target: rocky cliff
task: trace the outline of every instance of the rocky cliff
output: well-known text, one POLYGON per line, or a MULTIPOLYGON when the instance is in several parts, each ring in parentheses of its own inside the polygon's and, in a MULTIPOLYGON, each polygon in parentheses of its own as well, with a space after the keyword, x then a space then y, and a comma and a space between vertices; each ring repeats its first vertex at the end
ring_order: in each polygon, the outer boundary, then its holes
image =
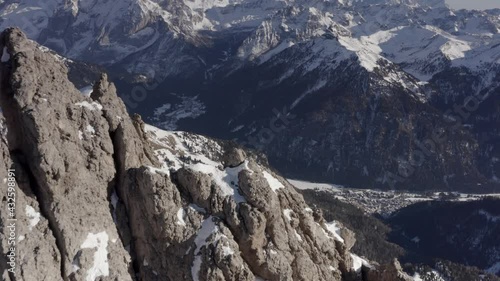
POLYGON ((96 82, 90 96, 82 95, 67 78, 68 71, 62 62, 30 40, 19 29, 8 29, 0 35, 0 49, 3 53, 0 71, 0 102, 4 117, 0 147, 0 176, 6 186, 15 178, 15 201, 6 191, 2 194, 3 204, 14 200, 16 209, 11 212, 2 206, 0 217, 2 251, 0 268, 4 280, 176 280, 362 280, 361 272, 371 272, 368 276, 378 274, 375 265, 349 252, 355 241, 352 231, 330 228, 318 210, 312 210, 288 182, 271 170, 262 158, 237 148, 233 143, 218 141, 187 133, 163 131, 143 123, 139 116, 129 117, 124 104, 117 96, 115 87, 104 75, 96 82))

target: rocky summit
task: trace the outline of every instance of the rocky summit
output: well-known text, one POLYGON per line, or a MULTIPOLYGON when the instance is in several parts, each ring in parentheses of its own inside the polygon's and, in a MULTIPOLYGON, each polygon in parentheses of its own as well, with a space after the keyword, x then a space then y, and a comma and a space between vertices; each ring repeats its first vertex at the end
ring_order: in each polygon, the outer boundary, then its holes
MULTIPOLYGON (((0 267, 3 280, 47 281, 100 280, 273 280, 413 280, 403 272, 397 261, 383 266, 356 255, 350 251, 355 243, 355 234, 339 224, 333 225, 325 221, 320 210, 310 208, 290 184, 268 166, 265 157, 243 150, 231 142, 224 142, 189 133, 164 131, 144 123, 138 115, 129 116, 113 85, 105 74, 95 82, 91 96, 83 95, 68 79, 68 71, 62 60, 30 40, 18 29, 11 28, 1 33, 0 102, 3 116, 0 149, 0 177, 6 182, 11 178, 16 178, 15 199, 15 239, 10 239, 9 227, 13 218, 6 208, 1 208, 0 217, 2 251, 0 267)), ((7 201, 7 193, 2 193, 3 202, 7 201)))

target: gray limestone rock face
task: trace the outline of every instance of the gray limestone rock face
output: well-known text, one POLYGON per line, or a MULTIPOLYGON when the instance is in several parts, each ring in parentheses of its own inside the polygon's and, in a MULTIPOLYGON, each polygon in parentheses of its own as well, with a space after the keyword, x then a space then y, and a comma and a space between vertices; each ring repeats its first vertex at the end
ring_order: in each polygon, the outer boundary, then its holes
POLYGON ((371 269, 365 268, 363 269, 366 271, 365 278, 366 281, 413 281, 414 279, 404 272, 398 260, 394 260, 392 263, 380 266, 381 267, 371 269))
POLYGON ((187 241, 195 234, 201 223, 202 216, 187 206, 183 206, 182 198, 177 188, 171 181, 168 175, 152 172, 145 167, 130 169, 123 184, 127 187, 125 201, 127 208, 131 231, 133 238, 133 246, 139 268, 139 275, 141 280, 163 280, 168 276, 167 280, 183 280, 183 273, 188 271, 189 267, 185 265, 183 258, 190 245, 187 241))
POLYGON ((104 278, 126 280, 132 280, 130 256, 120 242, 118 233, 110 211, 110 189, 116 174, 113 156, 113 145, 109 132, 109 125, 102 113, 102 105, 82 95, 67 78, 67 68, 50 55, 44 52, 17 29, 9 29, 0 36, 0 47, 10 54, 10 59, 2 64, 0 102, 7 122, 9 150, 18 153, 26 162, 26 173, 31 175, 32 181, 30 185, 37 190, 37 198, 40 208, 47 217, 57 243, 61 260, 58 272, 60 279, 104 278))
POLYGON ((246 157, 246 153, 241 149, 237 148, 234 146, 228 145, 222 159, 223 164, 227 167, 235 167, 241 164, 245 161, 246 157))
POLYGON ((177 171, 177 175, 180 187, 184 188, 186 193, 190 194, 194 203, 203 208, 207 209, 211 209, 212 184, 212 180, 209 175, 208 175, 185 168, 182 168, 177 171))
POLYGON ((338 226, 340 229, 340 236, 343 238, 345 246, 348 249, 346 250, 351 250, 354 245, 356 242, 356 237, 355 233, 351 230, 345 227, 342 223, 338 222, 337 221, 338 226))
MULTIPOLYGON (((337 248, 344 252, 345 248, 336 247, 336 243, 325 234, 319 223, 315 221, 300 195, 293 190, 283 179, 262 168, 256 163, 251 160, 247 167, 251 167, 255 170, 244 169, 238 173, 238 185, 240 193, 244 196, 245 201, 237 204, 232 197, 224 201, 224 213, 221 217, 233 234, 241 252, 241 256, 253 273, 267 280, 341 280, 341 274, 338 260, 342 257, 337 248), (281 184, 280 188, 272 187, 265 176, 272 178, 281 184)), ((204 174, 181 169, 177 175, 182 186, 195 186, 195 183, 205 182, 199 194, 208 194, 201 199, 196 200, 197 204, 203 205, 210 201, 208 182, 204 174)), ((215 183, 215 191, 220 188, 215 183)))
POLYGON ((108 81, 108 76, 104 73, 94 86, 91 98, 102 106, 102 114, 109 125, 109 130, 113 143, 118 163, 122 165, 120 168, 122 173, 129 168, 138 168, 141 164, 146 165, 155 163, 156 159, 152 155, 151 147, 145 145, 143 131, 144 124, 137 114, 133 120, 129 115, 123 102, 117 95, 116 87, 108 81))
MULTIPOLYGON (((37 199, 31 188, 29 177, 17 159, 12 159, 3 135, 0 144, 0 182, 6 187, 2 197, 2 202, 14 202, 13 200, 8 200, 7 197, 15 199, 15 217, 10 216, 10 212, 6 212, 6 205, 0 213, 0 223, 1 227, 0 236, 2 248, 0 271, 3 280, 61 280, 60 269, 61 260, 54 236, 45 217, 41 213, 37 199), (9 268, 13 268, 8 263, 12 255, 9 251, 11 247, 16 247, 13 273, 9 273, 9 268), (14 190, 7 190, 10 186, 14 190), (37 255, 33 255, 36 251, 37 255)), ((3 117, 1 117, 3 126, 3 117)))

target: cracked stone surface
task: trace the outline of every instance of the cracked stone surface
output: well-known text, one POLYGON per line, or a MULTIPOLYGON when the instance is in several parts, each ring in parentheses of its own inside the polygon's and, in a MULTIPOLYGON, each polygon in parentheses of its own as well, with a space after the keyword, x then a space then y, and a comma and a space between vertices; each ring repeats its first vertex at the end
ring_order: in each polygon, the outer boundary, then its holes
POLYGON ((121 242, 110 211, 109 196, 116 173, 113 156, 113 145, 109 132, 109 125, 102 112, 100 104, 82 95, 67 78, 67 69, 50 55, 39 50, 37 45, 29 40, 16 28, 3 33, 0 39, 2 48, 6 48, 12 58, 2 65, 2 88, 0 101, 6 120, 8 130, 7 137, 10 151, 14 151, 26 160, 26 172, 32 176, 31 189, 36 190, 39 206, 50 225, 59 250, 60 262, 59 278, 67 280, 71 279, 82 280, 88 276, 107 276, 121 280, 132 280, 131 273, 130 256, 121 242), (90 235, 104 233, 108 240, 100 242, 107 245, 104 250, 106 263, 95 265, 99 249, 97 247, 81 248, 90 235), (80 264, 77 271, 74 263, 80 264))

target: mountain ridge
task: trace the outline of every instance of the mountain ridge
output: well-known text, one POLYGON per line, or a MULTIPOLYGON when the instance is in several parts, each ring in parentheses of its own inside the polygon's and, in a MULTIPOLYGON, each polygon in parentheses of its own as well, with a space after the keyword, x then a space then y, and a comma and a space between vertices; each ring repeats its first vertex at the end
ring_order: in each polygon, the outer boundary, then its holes
MULTIPOLYGON (((273 165, 289 177, 299 177, 313 181, 325 181, 367 188, 402 189, 460 190, 480 193, 498 190, 500 149, 498 145, 500 115, 498 106, 500 62, 500 23, 496 10, 484 11, 452 10, 438 1, 240 1, 127 1, 111 9, 106 3, 82 5, 80 10, 62 4, 45 13, 46 25, 35 39, 70 58, 103 65, 113 72, 121 94, 132 112, 140 113, 149 122, 167 129, 180 129, 245 143, 268 154, 273 165), (260 137, 261 132, 269 134, 269 123, 284 110, 296 119, 282 130, 271 132, 271 136, 260 137), (435 141, 433 136, 445 132, 446 141, 435 141), (436 153, 418 144, 431 142, 436 153), (328 134, 321 130, 310 133, 307 128, 328 128, 328 134), (425 161, 415 160, 424 153, 425 161)), ((33 4, 27 0, 15 7, 4 4, 1 27, 15 23, 16 12, 33 4)))

